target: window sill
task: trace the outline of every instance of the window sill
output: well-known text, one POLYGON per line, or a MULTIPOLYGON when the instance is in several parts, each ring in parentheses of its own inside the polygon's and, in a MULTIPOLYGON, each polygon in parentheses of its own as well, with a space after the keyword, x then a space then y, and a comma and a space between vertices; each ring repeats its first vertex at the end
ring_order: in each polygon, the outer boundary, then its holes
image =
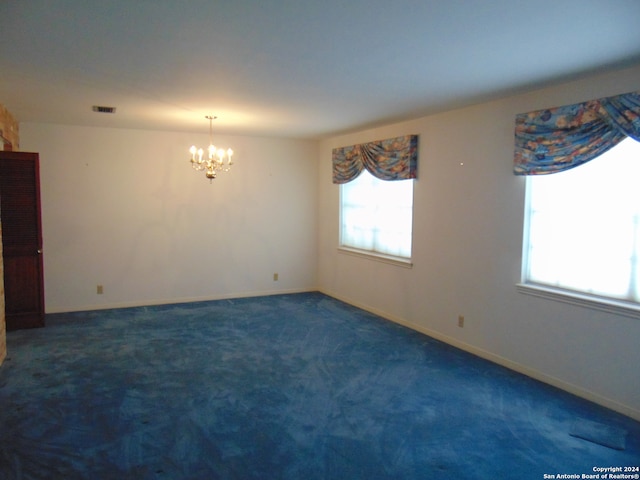
POLYGON ((533 284, 520 284, 516 285, 517 290, 521 293, 560 302, 579 306, 608 313, 640 319, 640 305, 632 303, 583 294, 576 292, 533 284))
POLYGON ((374 252, 345 247, 342 246, 337 248, 339 253, 359 257, 406 268, 412 268, 413 264, 411 259, 382 254, 374 252))

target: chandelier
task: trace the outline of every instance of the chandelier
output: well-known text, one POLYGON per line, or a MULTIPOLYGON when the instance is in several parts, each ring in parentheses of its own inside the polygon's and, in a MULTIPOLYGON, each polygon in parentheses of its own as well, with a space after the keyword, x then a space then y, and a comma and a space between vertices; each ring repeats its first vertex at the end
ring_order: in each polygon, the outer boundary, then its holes
POLYGON ((205 176, 211 181, 215 179, 218 172, 226 172, 231 169, 233 152, 231 148, 226 150, 222 148, 217 148, 213 145, 212 138, 212 121, 218 117, 209 116, 205 116, 209 121, 209 145, 207 149, 207 156, 204 155, 204 150, 193 145, 189 149, 191 156, 190 162, 193 168, 197 171, 205 171, 205 176))

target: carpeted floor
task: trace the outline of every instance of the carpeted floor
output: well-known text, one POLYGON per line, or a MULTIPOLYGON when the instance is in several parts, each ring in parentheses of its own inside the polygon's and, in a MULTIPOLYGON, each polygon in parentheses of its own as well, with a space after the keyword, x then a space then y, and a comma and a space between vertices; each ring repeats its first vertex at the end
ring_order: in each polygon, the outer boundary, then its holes
POLYGON ((545 474, 593 474, 593 468, 640 465, 640 423, 485 361, 319 293, 305 293, 176 305, 50 315, 45 329, 10 332, 7 337, 9 356, 0 370, 0 479, 369 479, 543 479, 545 474), (583 431, 613 433, 617 444, 607 446, 575 435, 583 431))

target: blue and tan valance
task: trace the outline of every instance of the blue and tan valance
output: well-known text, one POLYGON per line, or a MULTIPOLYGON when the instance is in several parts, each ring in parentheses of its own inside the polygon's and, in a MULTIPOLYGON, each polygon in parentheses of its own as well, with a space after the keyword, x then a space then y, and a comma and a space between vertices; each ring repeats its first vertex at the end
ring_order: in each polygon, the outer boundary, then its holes
POLYGON ((525 113, 516 116, 515 137, 514 175, 533 175, 554 173, 570 169, 592 160, 613 147, 628 136, 640 142, 640 91, 603 98, 582 103, 525 113))
POLYGON ((333 167, 333 184, 344 184, 356 178, 365 168, 373 175, 382 180, 397 180, 412 179, 417 177, 417 155, 418 135, 408 135, 389 139, 333 149, 332 155, 333 167))

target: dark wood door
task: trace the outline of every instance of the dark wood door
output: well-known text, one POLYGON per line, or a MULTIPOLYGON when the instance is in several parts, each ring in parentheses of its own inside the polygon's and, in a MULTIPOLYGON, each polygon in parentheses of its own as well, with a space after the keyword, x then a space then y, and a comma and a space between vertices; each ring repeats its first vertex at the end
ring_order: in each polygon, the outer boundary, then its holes
POLYGON ((0 151, 0 206, 3 252, 6 322, 7 330, 44 327, 44 297, 43 264, 40 206, 39 159, 38 153, 0 151))

